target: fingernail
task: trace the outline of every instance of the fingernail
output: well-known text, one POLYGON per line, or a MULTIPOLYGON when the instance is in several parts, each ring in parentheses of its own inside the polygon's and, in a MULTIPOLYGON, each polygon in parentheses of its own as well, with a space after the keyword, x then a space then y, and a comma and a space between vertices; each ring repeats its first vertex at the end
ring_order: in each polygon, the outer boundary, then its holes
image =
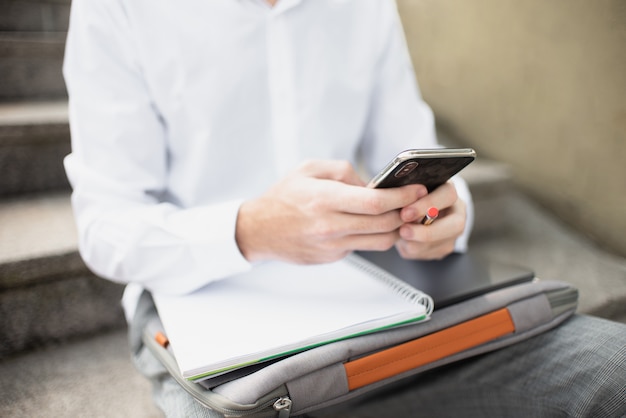
POLYGON ((403 221, 406 222, 411 222, 415 220, 416 213, 415 209, 409 207, 402 210, 401 216, 403 221))

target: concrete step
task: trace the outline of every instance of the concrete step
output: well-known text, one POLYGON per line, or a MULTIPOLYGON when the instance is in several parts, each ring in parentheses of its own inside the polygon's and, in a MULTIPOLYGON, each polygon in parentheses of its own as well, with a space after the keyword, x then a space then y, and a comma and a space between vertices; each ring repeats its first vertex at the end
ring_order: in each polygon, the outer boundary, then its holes
POLYGON ((507 218, 500 208, 505 206, 513 185, 512 175, 509 167, 505 164, 479 157, 476 161, 464 169, 461 174, 467 182, 472 194, 475 216, 472 235, 475 237, 496 234, 506 225, 507 218))
POLYGON ((85 335, 125 325, 120 304, 122 286, 95 277, 85 266, 77 252, 75 228, 69 203, 69 195, 64 193, 2 201, 0 205, 0 296, 0 359, 11 354, 44 345, 61 342, 79 335, 85 335))
POLYGON ((497 211, 504 220, 498 230, 490 233, 473 235, 470 241, 470 250, 488 259, 513 264, 523 265, 532 268, 540 279, 565 281, 579 288, 579 312, 596 315, 604 318, 626 323, 626 258, 613 254, 598 246, 595 241, 572 228, 519 190, 513 187, 509 191, 492 210, 497 211))
POLYGON ((62 32, 67 31, 69 21, 70 7, 71 0, 0 0, 0 9, 2 12, 0 15, 0 31, 15 31, 22 32, 26 31, 39 32, 62 32))
POLYGON ((66 36, 66 32, 0 32, 0 102, 19 100, 35 100, 67 97, 65 86, 62 75, 62 66, 66 36))
MULTIPOLYGON (((119 304, 122 286, 97 278, 89 272, 78 254, 76 231, 72 216, 68 191, 8 199, 0 204, 0 299, 0 317, 5 318, 0 323, 0 357, 35 347, 53 341, 61 341, 76 336, 116 327, 123 326, 123 316, 119 304)), ((479 208, 483 199, 493 199, 492 190, 501 190, 509 180, 504 169, 499 165, 479 161, 466 176, 477 198, 479 208)), ((480 227, 488 228, 483 233, 488 233, 498 221, 489 214, 489 219, 477 218, 477 234, 481 234, 480 227)))
POLYGON ((58 345, 54 344, 38 350, 26 353, 0 361, 0 416, 7 418, 12 417, 76 417, 109 418, 127 417, 138 418, 156 418, 164 416, 152 403, 149 383, 132 367, 124 328, 113 332, 108 332, 86 339, 81 339, 58 345))
POLYGON ((70 189, 62 164, 62 158, 70 152, 70 136, 67 111, 67 100, 59 101, 12 103, 0 104, 0 167, 2 167, 2 176, 0 176, 0 197, 13 195, 62 189, 70 189))

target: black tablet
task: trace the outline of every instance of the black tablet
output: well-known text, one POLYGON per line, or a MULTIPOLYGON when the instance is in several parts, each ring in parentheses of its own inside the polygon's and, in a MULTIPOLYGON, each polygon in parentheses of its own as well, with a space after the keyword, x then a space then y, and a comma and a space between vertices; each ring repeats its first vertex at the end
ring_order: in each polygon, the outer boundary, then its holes
POLYGON ((450 305, 494 290, 521 283, 532 281, 535 277, 534 271, 525 267, 489 261, 470 253, 459 254, 454 253, 441 260, 428 261, 412 260, 407 260, 401 257, 393 247, 387 252, 370 252, 360 251, 355 253, 377 265, 416 288, 428 294, 433 298, 435 309, 440 309, 450 305))

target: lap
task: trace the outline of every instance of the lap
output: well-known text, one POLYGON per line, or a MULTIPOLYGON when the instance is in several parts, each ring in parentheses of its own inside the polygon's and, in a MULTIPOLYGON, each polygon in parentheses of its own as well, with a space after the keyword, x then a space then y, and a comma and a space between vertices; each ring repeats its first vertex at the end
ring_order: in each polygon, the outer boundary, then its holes
MULTIPOLYGON (((626 415, 626 325, 587 316, 576 315, 557 328, 509 347, 421 374, 367 397, 331 410, 310 414, 317 417, 357 417, 361 418, 387 416, 475 416, 479 417, 494 416, 549 416, 612 417, 626 415)), ((205 417, 221 417, 222 415, 204 408, 180 387, 144 346, 135 351, 134 361, 138 369, 152 381, 155 403, 168 416, 205 417)), ((133 327, 138 324, 131 324, 131 344, 133 327)))

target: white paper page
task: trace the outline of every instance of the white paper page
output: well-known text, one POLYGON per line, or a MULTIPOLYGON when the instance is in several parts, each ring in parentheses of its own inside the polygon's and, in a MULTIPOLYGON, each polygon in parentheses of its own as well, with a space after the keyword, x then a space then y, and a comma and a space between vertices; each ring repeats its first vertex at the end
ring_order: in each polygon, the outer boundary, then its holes
POLYGON ((401 298, 385 284, 345 260, 330 264, 305 266, 274 262, 259 265, 249 272, 213 283, 192 294, 183 296, 155 296, 155 301, 163 324, 183 376, 188 377, 237 364, 253 361, 282 352, 319 343, 425 315, 427 309, 401 298))

